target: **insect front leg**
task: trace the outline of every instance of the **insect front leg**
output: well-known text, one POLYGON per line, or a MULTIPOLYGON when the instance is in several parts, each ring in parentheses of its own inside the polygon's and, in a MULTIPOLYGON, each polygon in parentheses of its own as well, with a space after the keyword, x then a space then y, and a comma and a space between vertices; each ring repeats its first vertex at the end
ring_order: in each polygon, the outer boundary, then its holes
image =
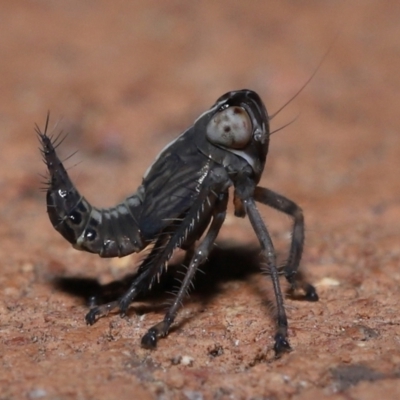
POLYGON ((205 237, 195 251, 187 270, 186 274, 178 292, 171 306, 168 310, 163 320, 148 330, 148 331, 143 337, 141 342, 142 346, 149 349, 153 349, 156 347, 158 338, 167 336, 169 330, 177 315, 178 311, 182 304, 183 298, 187 293, 192 280, 198 267, 206 261, 222 225, 225 220, 228 196, 227 191, 226 193, 221 194, 218 200, 216 201, 214 214, 210 227, 205 237))
POLYGON ((276 256, 273 244, 269 233, 256 206, 254 198, 255 183, 251 176, 246 173, 242 173, 237 179, 235 187, 235 196, 241 199, 244 208, 254 230, 260 242, 267 266, 267 269, 272 281, 276 302, 277 331, 274 338, 275 340, 274 349, 276 356, 280 356, 283 352, 292 350, 287 339, 288 322, 284 306, 284 302, 279 280, 279 275, 276 263, 276 256))
POLYGON ((280 287, 278 271, 276 265, 276 256, 272 241, 268 231, 257 209, 253 198, 243 199, 243 201, 246 211, 254 230, 260 242, 267 265, 268 271, 272 280, 276 301, 277 325, 277 331, 275 335, 275 339, 274 350, 277 356, 292 349, 287 339, 287 333, 288 325, 286 313, 284 307, 283 295, 280 287))
POLYGON ((291 286, 291 290, 294 292, 300 289, 304 291, 305 296, 304 298, 309 301, 318 301, 318 295, 315 288, 310 284, 302 279, 301 275, 297 274, 303 252, 304 240, 304 219, 302 210, 297 204, 283 196, 278 194, 275 192, 266 188, 256 187, 254 193, 254 199, 259 202, 274 208, 293 217, 294 223, 292 233, 292 238, 288 260, 285 264, 284 271, 285 277, 291 286))

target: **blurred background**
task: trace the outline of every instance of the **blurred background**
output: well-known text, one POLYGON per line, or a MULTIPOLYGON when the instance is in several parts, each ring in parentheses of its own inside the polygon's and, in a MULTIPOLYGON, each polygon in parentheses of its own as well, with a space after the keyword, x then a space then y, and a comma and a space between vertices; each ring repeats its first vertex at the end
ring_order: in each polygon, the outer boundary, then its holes
MULTIPOLYGON (((400 65, 400 2, 392 1, 199 1, 13 0, 0 3, 0 219, 0 304, 1 355, 5 365, 0 380, 7 385, 9 399, 21 393, 29 398, 108 398, 115 393, 108 386, 114 378, 122 399, 134 389, 144 397, 189 398, 194 393, 217 398, 249 398, 260 395, 306 396, 353 390, 355 396, 388 390, 388 398, 399 389, 398 380, 384 381, 400 364, 398 345, 399 223, 400 213, 398 167, 400 155, 399 119, 400 65), (87 329, 82 321, 86 308, 80 299, 58 291, 49 281, 58 276, 88 276, 105 284, 130 272, 135 259, 105 260, 73 250, 51 227, 45 211, 45 195, 38 190, 44 172, 33 124, 43 127, 50 109, 50 126, 69 134, 59 151, 65 157, 79 150, 66 164, 79 190, 96 206, 110 206, 137 188, 145 171, 162 148, 186 128, 224 92, 247 87, 259 93, 271 114, 288 101, 311 76, 330 47, 330 52, 307 87, 270 123, 275 130, 297 117, 295 122, 273 136, 262 184, 285 195, 303 206, 307 227, 307 240, 303 264, 309 278, 317 285, 322 299, 317 305, 292 302, 288 304, 291 341, 295 352, 276 363, 259 363, 271 356, 273 326, 258 296, 246 281, 231 289, 238 307, 257 308, 254 324, 243 331, 245 320, 228 329, 225 304, 233 304, 230 290, 214 295, 212 317, 206 313, 192 319, 159 345, 164 349, 151 354, 139 348, 139 338, 162 314, 146 315, 146 323, 137 325, 134 314, 129 325, 115 315, 87 329), (357 385, 359 381, 378 381, 362 370, 361 379, 343 383, 343 374, 330 374, 332 367, 344 365, 366 363, 383 382, 357 385), (174 351, 182 355, 189 347, 196 352, 190 375, 185 365, 169 367, 174 351), (207 350, 214 337, 226 352, 211 363, 207 350), (104 340, 110 321, 118 325, 118 342, 104 340), (378 333, 371 342, 363 339, 361 325, 378 333), (230 350, 230 336, 249 346, 230 350), (224 327, 220 334, 201 327, 218 324, 224 327), (380 356, 380 366, 367 363, 380 356), (49 371, 55 371, 55 381, 48 381, 49 371), (254 335, 261 338, 262 347, 254 342, 254 335), (286 382, 277 370, 289 377, 286 382)), ((247 221, 228 217, 220 239, 243 247, 257 242, 247 221)), ((285 252, 290 232, 290 219, 260 206, 279 250, 285 252)))

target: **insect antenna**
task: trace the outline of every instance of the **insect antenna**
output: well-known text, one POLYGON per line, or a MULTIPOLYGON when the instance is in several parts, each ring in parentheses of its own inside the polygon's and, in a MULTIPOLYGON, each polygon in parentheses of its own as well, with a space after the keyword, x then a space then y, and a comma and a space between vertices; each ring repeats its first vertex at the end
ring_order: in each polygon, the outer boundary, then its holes
POLYGON ((269 135, 271 135, 275 133, 280 131, 289 126, 297 120, 300 114, 299 114, 289 122, 278 128, 271 132, 270 133, 269 135))
POLYGON ((331 51, 333 45, 336 40, 336 35, 335 37, 320 61, 314 71, 311 75, 295 94, 276 111, 272 114, 269 116, 269 120, 271 120, 276 116, 288 105, 295 99, 298 97, 311 81, 317 73, 319 70, 321 66, 331 51))

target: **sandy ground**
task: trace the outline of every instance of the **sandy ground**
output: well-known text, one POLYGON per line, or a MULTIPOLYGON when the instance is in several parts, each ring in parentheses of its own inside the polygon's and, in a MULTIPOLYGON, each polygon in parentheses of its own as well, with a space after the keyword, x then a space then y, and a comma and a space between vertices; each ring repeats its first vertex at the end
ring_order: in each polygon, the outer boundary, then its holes
MULTIPOLYGON (((400 85, 400 3, 396 1, 201 1, 167 1, 47 0, 29 1, 13 0, 0 4, 0 126, 2 167, 0 171, 0 269, 0 399, 377 399, 397 399, 400 395, 399 263, 400 213, 400 142, 398 117, 400 85), (60 150, 64 157, 79 149, 79 153, 66 163, 79 189, 97 206, 109 206, 133 191, 156 154, 226 91, 246 87, 258 91, 272 114, 308 80, 336 36, 331 51, 306 89, 272 121, 273 130, 299 116, 293 124, 273 136, 262 184, 295 200, 305 211, 307 238, 302 268, 319 293, 320 301, 314 304, 286 298, 292 352, 275 361, 272 349, 274 326, 267 300, 272 295, 267 277, 256 272, 259 265, 257 243, 248 221, 228 216, 216 248, 169 337, 160 341, 156 352, 140 348, 140 337, 163 316, 168 283, 134 305, 125 320, 113 313, 89 327, 83 322, 91 296, 113 291, 108 284, 135 272, 138 256, 113 261, 76 251, 49 225, 39 175, 45 172, 34 131, 34 123, 44 126, 47 110, 51 110, 51 125, 70 133, 60 150)), ((260 206, 281 258, 287 250, 291 219, 260 206)))

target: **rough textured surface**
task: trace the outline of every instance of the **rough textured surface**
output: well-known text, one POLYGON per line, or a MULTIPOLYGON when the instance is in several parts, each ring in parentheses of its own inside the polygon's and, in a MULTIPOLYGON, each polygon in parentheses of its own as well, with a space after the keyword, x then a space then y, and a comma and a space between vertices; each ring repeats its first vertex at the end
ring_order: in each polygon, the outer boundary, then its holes
MULTIPOLYGON (((395 399, 400 392, 399 293, 400 182, 399 176, 400 142, 398 117, 400 85, 400 3, 396 1, 286 1, 220 2, 156 1, 13 1, 0 5, 0 130, 1 134, 0 205, 0 315, 0 399, 259 399, 395 399), (247 221, 229 217, 221 234, 218 248, 196 285, 197 289, 180 314, 176 327, 154 353, 140 348, 139 343, 145 330, 162 317, 164 306, 163 290, 135 305, 126 320, 113 313, 89 328, 84 324, 85 300, 101 286, 134 272, 138 257, 109 261, 73 250, 49 225, 38 174, 44 172, 33 131, 34 121, 43 126, 47 109, 69 135, 61 150, 65 156, 80 150, 67 164, 79 189, 96 205, 109 206, 135 189, 148 165, 160 150, 223 93, 236 88, 250 87, 260 93, 271 113, 279 108, 307 80, 338 33, 333 49, 305 91, 272 121, 275 129, 301 114, 293 124, 274 135, 262 184, 290 197, 304 208, 308 235, 302 267, 321 295, 318 304, 286 299, 293 352, 275 361, 272 349, 273 323, 267 301, 272 292, 267 277, 257 274, 257 243, 247 221)), ((288 243, 290 219, 260 206, 282 258, 288 243)))

